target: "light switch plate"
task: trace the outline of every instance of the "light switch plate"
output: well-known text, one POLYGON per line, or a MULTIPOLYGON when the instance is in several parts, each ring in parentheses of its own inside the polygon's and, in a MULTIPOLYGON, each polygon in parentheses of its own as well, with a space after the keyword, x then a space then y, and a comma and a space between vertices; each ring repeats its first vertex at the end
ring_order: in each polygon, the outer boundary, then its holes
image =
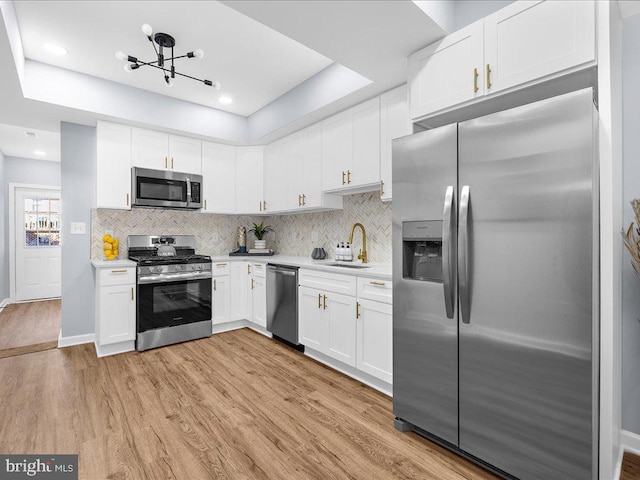
POLYGON ((86 232, 86 224, 83 222, 71 222, 71 224, 70 233, 74 235, 84 235, 86 232))

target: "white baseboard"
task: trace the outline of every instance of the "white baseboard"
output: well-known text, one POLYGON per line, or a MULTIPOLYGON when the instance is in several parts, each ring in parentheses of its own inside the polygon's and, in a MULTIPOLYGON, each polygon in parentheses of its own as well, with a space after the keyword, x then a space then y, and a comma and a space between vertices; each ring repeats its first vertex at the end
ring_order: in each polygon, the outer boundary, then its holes
POLYGON ((113 355, 123 353, 135 350, 135 340, 130 340, 132 341, 128 341, 100 346, 96 343, 94 343, 98 358, 113 355))
POLYGON ((640 435, 623 429, 621 432, 621 443, 622 447, 625 452, 629 452, 640 456, 640 435))
POLYGON ((348 376, 353 378, 390 397, 393 397, 393 386, 386 382, 375 377, 343 363, 317 351, 305 347, 305 355, 326 365, 348 376))
POLYGON ((616 463, 612 480, 619 480, 620 478, 622 466, 624 450, 621 445, 616 463))
POLYGON ((0 302, 0 309, 4 308, 5 307, 10 303, 10 299, 8 298, 6 298, 1 301, 0 302))
POLYGON ((212 332, 214 335, 216 334, 234 330, 243 328, 247 326, 247 320, 238 320, 237 321, 233 321, 220 324, 212 324, 212 332))
POLYGON ((63 338, 61 330, 60 332, 58 342, 58 348, 63 348, 78 345, 90 343, 94 343, 95 338, 95 334, 89 334, 64 337, 63 338))
POLYGON ((269 338, 272 338, 273 334, 264 328, 251 322, 247 321, 246 326, 248 328, 269 338))

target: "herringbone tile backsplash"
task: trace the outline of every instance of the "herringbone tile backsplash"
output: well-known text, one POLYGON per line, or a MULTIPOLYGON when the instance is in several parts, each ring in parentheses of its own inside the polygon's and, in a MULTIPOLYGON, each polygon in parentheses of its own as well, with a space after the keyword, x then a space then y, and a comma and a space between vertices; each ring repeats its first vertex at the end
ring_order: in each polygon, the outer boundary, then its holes
MULTIPOLYGON (((108 232, 121 241, 120 258, 126 258, 126 239, 127 235, 175 234, 194 234, 197 239, 197 252, 210 255, 225 255, 236 249, 237 227, 244 226, 249 230, 253 223, 263 221, 276 231, 266 236, 268 246, 278 254, 309 257, 314 247, 323 247, 331 257, 337 241, 347 241, 351 226, 358 221, 367 229, 367 246, 370 263, 391 263, 392 237, 391 204, 381 202, 377 192, 344 196, 344 209, 325 212, 267 216, 212 215, 195 212, 157 209, 134 209, 130 211, 102 209, 92 209, 91 233, 92 237, 92 258, 102 258, 102 236, 108 232), (316 231, 318 241, 311 240, 316 231)), ((359 228, 354 237, 354 254, 361 248, 361 236, 359 228)), ((248 246, 252 248, 254 237, 248 234, 248 246)))

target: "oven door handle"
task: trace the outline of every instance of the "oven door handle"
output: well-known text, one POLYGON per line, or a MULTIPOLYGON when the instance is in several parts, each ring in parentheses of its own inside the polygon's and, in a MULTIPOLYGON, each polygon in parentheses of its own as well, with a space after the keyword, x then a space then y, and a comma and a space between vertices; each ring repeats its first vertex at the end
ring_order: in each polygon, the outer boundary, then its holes
POLYGON ((196 272, 192 273, 183 273, 169 274, 146 276, 138 278, 138 284, 142 284, 165 283, 169 282, 182 281, 206 279, 211 279, 212 275, 211 272, 196 272))

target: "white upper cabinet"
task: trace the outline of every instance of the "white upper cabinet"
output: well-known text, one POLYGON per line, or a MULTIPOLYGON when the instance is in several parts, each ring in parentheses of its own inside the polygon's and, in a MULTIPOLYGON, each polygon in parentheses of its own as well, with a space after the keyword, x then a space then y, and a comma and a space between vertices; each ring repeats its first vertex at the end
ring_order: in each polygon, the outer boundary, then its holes
POLYGON ((265 148, 264 163, 264 198, 263 211, 270 212, 284 211, 288 209, 288 193, 289 181, 288 177, 290 149, 290 136, 269 145, 265 148))
POLYGON ((595 3, 591 0, 561 0, 529 1, 521 0, 513 3, 480 21, 474 23, 409 56, 410 111, 412 120, 420 120, 431 115, 494 93, 526 87, 534 83, 565 75, 596 64, 595 31, 595 3))
POLYGON ((236 210, 235 200, 236 194, 236 147, 206 142, 202 142, 203 207, 202 211, 209 213, 218 213, 233 214, 236 210))
POLYGON ((342 191, 346 192, 375 190, 380 181, 380 98, 376 97, 326 120, 322 123, 323 137, 324 191, 342 191))
POLYGON ((484 44, 486 88, 486 93, 498 92, 548 75, 595 61, 595 4, 591 1, 522 1, 513 3, 484 19, 485 37, 484 44))
POLYGON ((263 171, 264 149, 261 145, 254 147, 238 147, 236 153, 236 213, 241 214, 255 214, 264 213, 263 180, 263 171))
POLYGON ((411 118, 418 118, 443 109, 450 106, 462 103, 483 95, 484 91, 484 78, 482 74, 483 62, 483 21, 480 20, 411 55, 408 62, 408 73, 410 89, 411 118))
POLYGON ((132 166, 160 170, 173 170, 181 172, 201 174, 201 141, 196 139, 165 134, 165 133, 141 129, 132 128, 132 166))
POLYGON ((103 122, 97 122, 97 172, 96 195, 97 208, 124 209, 131 209, 131 127, 103 122))
POLYGON ((171 169, 177 171, 197 174, 201 174, 201 147, 202 141, 195 139, 173 135, 169 135, 169 150, 168 154, 169 160, 169 165, 171 169))
POLYGON ((381 105, 380 109, 381 125, 380 139, 381 171, 380 193, 382 201, 390 201, 392 197, 392 140, 412 133, 412 127, 409 115, 407 96, 407 86, 403 85, 382 95, 380 98, 381 105))
MULTIPOLYGON (((311 206, 314 199, 317 203, 316 207, 321 205, 319 200, 321 189, 321 129, 317 127, 318 137, 320 147, 317 160, 318 182, 318 190, 317 195, 306 183, 306 177, 305 172, 307 165, 307 159, 312 158, 314 152, 309 151, 305 144, 306 130, 298 132, 288 137, 289 143, 288 179, 287 198, 287 210, 293 210, 300 209, 304 207, 303 196, 305 194, 306 203, 311 206)), ((312 177, 314 170, 310 168, 307 174, 312 177)))
POLYGON ((136 128, 132 128, 132 166, 151 169, 170 169, 169 157, 168 153, 169 147, 169 135, 164 133, 136 128))

